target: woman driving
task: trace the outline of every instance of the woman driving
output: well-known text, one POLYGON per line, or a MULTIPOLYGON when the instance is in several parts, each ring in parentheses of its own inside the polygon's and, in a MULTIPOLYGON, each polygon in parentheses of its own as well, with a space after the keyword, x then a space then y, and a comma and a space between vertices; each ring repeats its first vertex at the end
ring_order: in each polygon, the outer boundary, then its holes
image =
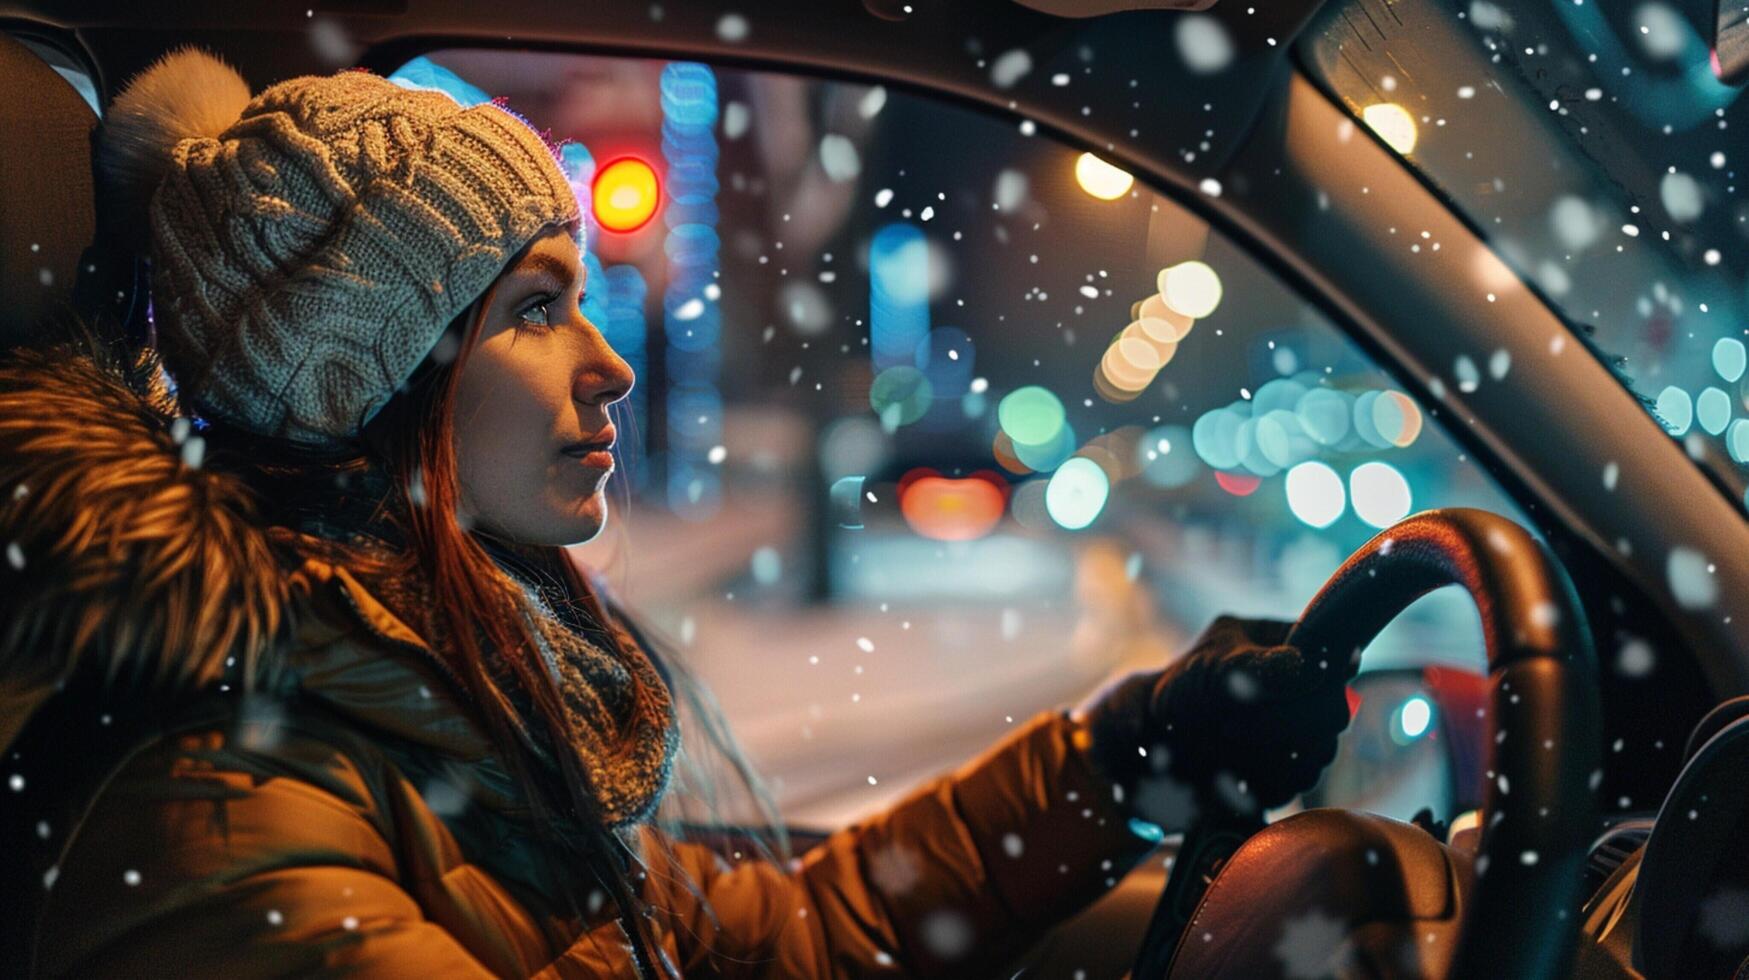
POLYGON ((155 344, 143 354, 103 343, 11 352, 0 361, 0 531, 12 545, 0 611, 0 745, 8 749, 29 885, 17 955, 30 975, 243 977, 340 973, 363 976, 994 975, 1049 927, 1087 905, 1148 852, 1132 817, 1180 831, 1202 800, 1252 810, 1279 805, 1316 781, 1346 720, 1346 663, 1316 662, 1284 644, 1286 624, 1223 618, 1172 665, 1119 680, 1070 711, 1043 714, 975 760, 790 860, 773 846, 724 846, 661 816, 688 792, 689 753, 713 750, 740 761, 697 688, 565 549, 601 532, 614 465, 615 412, 636 379, 579 308, 586 289, 576 197, 541 135, 496 103, 469 107, 359 71, 287 80, 253 96, 237 73, 202 52, 180 50, 135 79, 109 111, 100 152, 111 225, 131 230, 151 259, 155 344))

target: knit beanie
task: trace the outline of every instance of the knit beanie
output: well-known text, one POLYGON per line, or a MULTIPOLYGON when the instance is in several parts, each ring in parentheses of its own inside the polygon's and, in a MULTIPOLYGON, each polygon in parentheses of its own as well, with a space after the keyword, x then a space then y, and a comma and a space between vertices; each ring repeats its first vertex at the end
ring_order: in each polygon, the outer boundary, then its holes
POLYGON ((152 262, 153 309, 159 349, 180 390, 202 414, 259 434, 318 448, 335 448, 353 439, 431 351, 449 323, 486 290, 513 256, 547 228, 579 220, 576 197, 545 141, 523 119, 492 103, 465 108, 441 91, 408 89, 362 70, 284 80, 251 98, 243 77, 211 55, 187 47, 163 58, 132 82, 111 107, 99 145, 98 162, 111 223, 143 229, 152 262))

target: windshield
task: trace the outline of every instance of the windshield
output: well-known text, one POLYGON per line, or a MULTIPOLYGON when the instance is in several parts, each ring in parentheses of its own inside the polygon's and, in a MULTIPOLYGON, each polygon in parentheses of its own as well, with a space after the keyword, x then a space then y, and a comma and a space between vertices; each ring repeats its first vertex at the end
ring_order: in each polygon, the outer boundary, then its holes
MULTIPOLYGON (((1308 71, 1468 217, 1510 269, 1539 292, 1711 475, 1742 499, 1742 465, 1749 462, 1749 378, 1745 377, 1749 267, 1749 199, 1741 180, 1749 161, 1749 99, 1712 77, 1707 44, 1677 7, 1664 3, 1493 3, 1486 0, 1347 0, 1326 7, 1299 48, 1308 71)), ((1459 385, 1466 381, 1462 363, 1454 367, 1459 385)))
MULTIPOLYGON (((1113 671, 1165 663, 1221 612, 1292 619, 1351 551, 1413 510, 1466 505, 1524 518, 1447 434, 1439 411, 1424 408, 1316 308, 1194 213, 1096 158, 1011 121, 893 90, 693 63, 548 53, 450 50, 419 59, 395 74, 404 84, 437 86, 468 102, 498 96, 565 144, 560 153, 587 205, 587 313, 639 373, 622 425, 624 504, 584 554, 676 643, 716 694, 793 822, 829 825, 857 817, 1037 713, 1071 704, 1113 671)), ((1346 766, 1319 799, 1409 817, 1424 804, 1449 817, 1479 781, 1448 770, 1444 746, 1478 739, 1464 681, 1484 666, 1480 623, 1468 595, 1447 589, 1423 599, 1366 650, 1346 766)))

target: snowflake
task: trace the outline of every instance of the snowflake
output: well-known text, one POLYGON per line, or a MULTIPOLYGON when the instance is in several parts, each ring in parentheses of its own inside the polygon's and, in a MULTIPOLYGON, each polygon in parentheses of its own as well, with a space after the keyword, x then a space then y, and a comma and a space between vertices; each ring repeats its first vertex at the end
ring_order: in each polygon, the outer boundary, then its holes
POLYGON ((1717 947, 1724 949, 1736 948, 1749 941, 1749 890, 1738 888, 1724 888, 1704 900, 1701 906, 1698 927, 1699 933, 1717 947))
POLYGON ((1302 917, 1288 919, 1284 924, 1283 934, 1272 950, 1283 964, 1283 975, 1290 978, 1306 978, 1312 980, 1338 973, 1337 965, 1351 954, 1351 948, 1347 942, 1347 927, 1343 921, 1315 910, 1302 917))
POLYGON ((1141 779, 1138 784, 1135 805, 1136 812, 1149 821, 1162 827, 1171 828, 1181 828, 1187 826, 1195 819, 1198 810, 1194 790, 1164 775, 1141 779))
POLYGON ((942 960, 956 960, 968 953, 973 945, 975 938, 971 924, 963 914, 951 909, 938 909, 927 916, 922 923, 922 938, 929 951, 942 960))
POLYGON ((922 878, 920 864, 916 856, 902 845, 895 844, 872 854, 869 860, 869 875, 876 885, 888 895, 899 896, 910 892, 922 878))

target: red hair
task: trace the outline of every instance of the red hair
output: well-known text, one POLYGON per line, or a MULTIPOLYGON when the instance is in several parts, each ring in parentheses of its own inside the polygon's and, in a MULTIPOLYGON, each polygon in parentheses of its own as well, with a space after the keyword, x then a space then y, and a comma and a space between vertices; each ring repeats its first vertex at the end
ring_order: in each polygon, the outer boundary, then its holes
MULTIPOLYGON (((432 590, 435 625, 446 637, 430 645, 450 674, 464 686, 540 822, 550 831, 565 822, 585 830, 586 852, 565 845, 563 834, 551 833, 551 841, 585 862, 602 891, 614 902, 641 975, 658 975, 656 963, 665 963, 631 881, 632 850, 606 826, 579 754, 563 749, 573 740, 555 681, 545 667, 519 589, 457 518, 460 495, 454 429, 456 394, 462 369, 480 338, 488 293, 459 316, 449 330, 460 335, 459 351, 453 361, 429 360, 400 395, 367 426, 366 439, 394 482, 396 492, 384 503, 407 540, 400 572, 417 576, 432 590), (532 765, 518 735, 519 716, 506 688, 523 692, 558 765, 558 779, 546 768, 532 765)), ((625 634, 614 628, 588 583, 558 547, 535 548, 535 558, 566 585, 612 652, 625 656, 625 634)), ((569 888, 566 898, 580 918, 593 902, 579 889, 569 888)))

